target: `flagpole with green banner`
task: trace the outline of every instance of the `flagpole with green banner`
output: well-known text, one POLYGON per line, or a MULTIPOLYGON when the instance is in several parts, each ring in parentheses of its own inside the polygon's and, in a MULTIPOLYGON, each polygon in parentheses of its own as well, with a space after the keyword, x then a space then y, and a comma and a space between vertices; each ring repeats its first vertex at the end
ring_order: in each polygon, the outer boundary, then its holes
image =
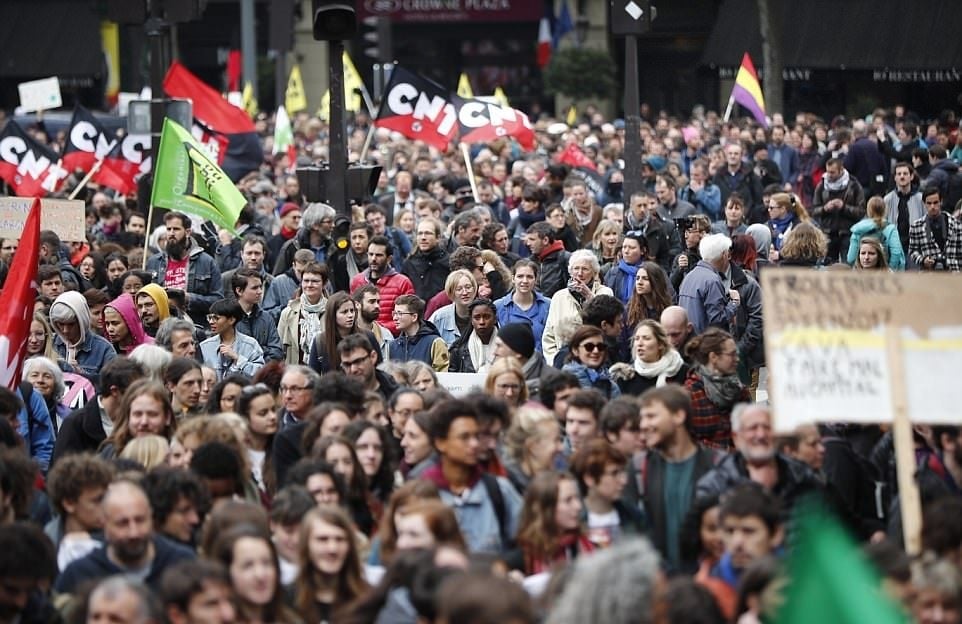
POLYGON ((217 163, 187 130, 169 118, 165 118, 155 163, 151 205, 192 215, 211 221, 236 236, 235 225, 241 211, 247 204, 247 200, 217 163))

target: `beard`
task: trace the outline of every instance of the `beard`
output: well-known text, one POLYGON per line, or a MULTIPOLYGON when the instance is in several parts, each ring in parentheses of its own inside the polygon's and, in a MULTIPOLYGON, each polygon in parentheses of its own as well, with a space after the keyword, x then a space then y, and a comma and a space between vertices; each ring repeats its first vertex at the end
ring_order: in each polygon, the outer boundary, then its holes
POLYGON ((112 544, 113 551, 118 560, 125 564, 139 564, 147 552, 151 542, 149 536, 142 539, 130 539, 117 541, 112 544))
POLYGON ((364 309, 362 306, 360 313, 361 318, 367 323, 371 323, 375 321, 380 317, 380 313, 378 309, 370 310, 364 309))
POLYGON ((180 260, 184 258, 188 248, 188 241, 186 238, 181 240, 168 240, 165 250, 168 256, 172 257, 175 259, 180 260))

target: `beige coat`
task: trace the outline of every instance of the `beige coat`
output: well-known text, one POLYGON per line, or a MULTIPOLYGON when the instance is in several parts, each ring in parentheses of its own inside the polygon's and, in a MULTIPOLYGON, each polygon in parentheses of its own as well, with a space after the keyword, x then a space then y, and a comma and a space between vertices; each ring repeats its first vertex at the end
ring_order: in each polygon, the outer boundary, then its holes
MULTIPOLYGON (((548 364, 553 365, 554 359, 562 348, 567 345, 576 329, 582 325, 581 311, 582 307, 575 299, 566 287, 553 294, 542 338, 543 353, 548 364)), ((602 295, 613 295, 612 290, 602 284, 596 276, 592 288, 593 296, 602 295)))

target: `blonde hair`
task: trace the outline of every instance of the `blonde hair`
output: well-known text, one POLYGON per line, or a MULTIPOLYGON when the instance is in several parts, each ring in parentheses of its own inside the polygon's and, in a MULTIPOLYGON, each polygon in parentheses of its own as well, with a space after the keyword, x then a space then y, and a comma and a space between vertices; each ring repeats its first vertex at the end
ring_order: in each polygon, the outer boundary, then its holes
POLYGON ((448 296, 453 302, 455 299, 455 290, 459 281, 463 278, 467 278, 470 282, 475 291, 475 295, 476 295, 478 287, 477 281, 470 271, 463 269, 453 271, 449 274, 445 282, 445 291, 448 296))
POLYGON ((148 471, 165 463, 170 450, 170 446, 166 438, 158 435, 146 435, 148 436, 137 437, 128 442, 120 453, 119 458, 133 460, 140 464, 148 471))
POLYGON ((818 228, 808 222, 803 222, 791 229, 785 239, 780 252, 781 257, 785 259, 813 259, 818 260, 823 258, 827 255, 828 241, 827 236, 818 228))
POLYGON ((888 224, 887 215, 887 209, 883 199, 878 196, 873 196, 868 201, 866 207, 866 216, 874 221, 877 228, 881 230, 888 224))
POLYGON ((555 415, 552 411, 538 404, 525 404, 518 408, 514 417, 514 421, 506 433, 504 441, 506 454, 516 462, 520 464, 524 459, 528 442, 540 433, 537 426, 544 422, 557 422, 555 415))
POLYGON ((794 215, 802 222, 810 222, 810 217, 800 198, 795 193, 776 193, 771 196, 770 201, 773 201, 785 209, 790 213, 794 215))
POLYGON ((602 246, 602 236, 611 232, 616 232, 620 237, 622 233, 622 225, 610 219, 604 219, 599 222, 592 239, 592 247, 599 251, 603 251, 602 246))
POLYGON ((528 391, 524 374, 521 365, 513 358, 499 358, 490 367, 485 383, 485 391, 490 394, 493 394, 495 387, 495 381, 497 377, 503 374, 513 374, 517 379, 520 385, 518 401, 520 405, 528 400, 528 391))

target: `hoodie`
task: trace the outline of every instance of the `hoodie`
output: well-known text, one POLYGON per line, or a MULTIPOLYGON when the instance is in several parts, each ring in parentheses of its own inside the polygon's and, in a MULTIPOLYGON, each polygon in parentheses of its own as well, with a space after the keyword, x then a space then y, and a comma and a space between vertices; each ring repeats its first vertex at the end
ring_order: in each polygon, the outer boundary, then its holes
POLYGON ((152 298, 157 306, 158 310, 159 323, 170 317, 170 307, 168 297, 164 288, 157 284, 152 283, 146 285, 135 294, 139 295, 142 293, 146 294, 152 298))
POLYGON ((151 344, 154 342, 152 338, 146 334, 136 310, 136 306, 133 299, 130 294, 124 293, 105 306, 105 310, 102 314, 102 318, 106 327, 105 313, 107 308, 112 308, 120 314, 127 326, 130 337, 130 341, 125 347, 115 343, 115 348, 124 355, 129 355, 131 351, 142 344, 151 344))
POLYGON ((57 317, 59 308, 66 307, 77 320, 80 332, 80 340, 75 344, 68 345, 61 334, 55 329, 54 347, 63 362, 61 365, 65 372, 76 372, 81 374, 92 382, 95 386, 99 386, 99 372, 102 367, 116 356, 116 352, 106 339, 90 331, 91 316, 86 300, 81 293, 74 291, 67 291, 56 298, 50 309, 50 318, 57 317))
POLYGON ((416 334, 412 336, 403 333, 390 344, 390 359, 399 362, 404 362, 416 360, 424 362, 430 365, 438 372, 447 372, 449 365, 449 354, 447 346, 434 325, 428 321, 423 321, 416 334))

